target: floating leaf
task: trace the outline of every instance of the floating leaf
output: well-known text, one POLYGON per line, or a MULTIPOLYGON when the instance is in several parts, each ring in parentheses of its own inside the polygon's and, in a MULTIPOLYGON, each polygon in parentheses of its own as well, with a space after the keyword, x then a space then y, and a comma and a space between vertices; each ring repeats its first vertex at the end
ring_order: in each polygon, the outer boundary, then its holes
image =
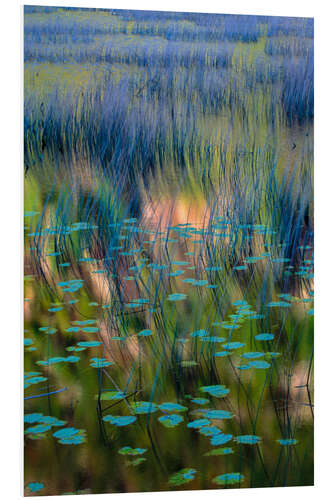
POLYGON ((245 346, 245 344, 240 342, 231 342, 224 344, 223 347, 228 350, 238 349, 245 346))
POLYGON ((242 436, 237 436, 235 437, 235 441, 240 444, 247 444, 251 445, 256 444, 262 439, 260 437, 253 435, 240 435, 242 436))
POLYGON ((218 397, 223 397, 227 395, 230 391, 223 385, 213 385, 209 386, 203 386, 198 389, 202 392, 206 392, 213 396, 218 397))
POLYGON ((195 469, 185 468, 176 473, 171 476, 168 483, 174 486, 178 486, 187 483, 195 478, 196 471, 195 469))
POLYGON ((103 417, 103 420, 113 425, 120 427, 129 425, 135 422, 137 418, 134 416, 116 416, 108 415, 103 417))
POLYGON ((43 366, 47 366, 64 362, 65 358, 63 357, 55 357, 45 360, 37 361, 37 364, 43 366))
POLYGON ((247 263, 255 263, 263 259, 263 257, 261 256, 254 256, 252 257, 248 257, 243 260, 247 263))
POLYGON ((47 378, 42 376, 33 376, 35 377, 25 378, 24 383, 24 388, 28 388, 31 385, 40 383, 47 380, 47 378))
POLYGON ((105 391, 107 392, 103 392, 100 397, 101 400, 118 400, 122 399, 126 397, 126 393, 125 393, 121 391, 105 391))
POLYGON ((124 455, 139 455, 144 454, 147 450, 148 449, 142 448, 133 448, 129 446, 125 446, 118 450, 118 453, 124 455))
POLYGON ((78 445, 84 443, 85 441, 86 440, 84 435, 79 434, 71 437, 65 438, 58 440, 59 443, 65 445, 78 445))
POLYGON ((253 360, 255 361, 251 361, 245 365, 240 366, 239 369, 248 369, 252 368, 261 369, 266 369, 270 367, 271 366, 268 362, 260 360, 253 360))
POLYGON ((209 409, 205 410, 196 410, 202 412, 205 417, 209 419, 217 420, 228 419, 233 418, 234 416, 231 412, 224 410, 212 410, 209 409))
POLYGON ((44 424, 47 425, 58 427, 60 427, 66 425, 67 422, 65 421, 60 420, 55 417, 51 416, 42 416, 39 420, 39 422, 44 424))
POLYGON ((64 357, 64 362, 76 363, 77 362, 81 359, 80 358, 79 356, 69 356, 65 358, 64 357))
POLYGON ((281 301, 277 301, 275 302, 271 302, 267 304, 267 307, 273 308, 274 307, 278 307, 287 308, 291 306, 291 304, 287 302, 281 301))
POLYGON ((111 366, 113 363, 109 361, 108 361, 104 358, 98 358, 96 357, 91 359, 90 366, 94 367, 95 368, 103 368, 109 366, 111 366))
POLYGON ((248 303, 246 301, 242 300, 236 300, 238 301, 234 301, 232 304, 232 305, 237 306, 248 306, 248 303))
POLYGON ((70 346, 66 348, 67 351, 72 352, 72 351, 79 352, 86 350, 86 349, 87 348, 83 347, 70 346))
POLYGON ((172 272, 167 275, 171 277, 176 277, 183 274, 184 272, 184 270, 178 270, 173 272, 172 272))
POLYGON ((231 434, 226 434, 220 433, 218 434, 213 436, 210 441, 211 445, 222 445, 230 441, 233 437, 231 434))
POLYGON ((210 425, 210 420, 206 419, 197 419, 187 424, 187 427, 190 428, 198 429, 204 426, 210 425))
POLYGON ((24 417, 24 422, 27 423, 31 424, 39 422, 43 415, 42 413, 32 413, 30 414, 25 414, 24 417))
POLYGON ((295 439, 279 439, 278 441, 281 445, 285 446, 294 445, 298 443, 299 442, 295 439))
POLYGON ((210 402, 208 401, 210 400, 203 398, 194 398, 196 399, 192 399, 191 402, 192 402, 199 405, 204 405, 210 402))
POLYGON ((207 285, 208 285, 208 281, 206 280, 194 280, 192 283, 193 286, 196 286, 201 287, 207 285))
POLYGON ((224 323, 220 326, 222 326, 222 328, 229 330, 231 330, 240 328, 240 325, 236 323, 224 323))
POLYGON ((199 337, 199 338, 201 337, 205 337, 209 335, 207 331, 203 329, 199 330, 197 330, 191 333, 190 336, 194 338, 199 337))
POLYGON ((155 403, 151 402, 140 401, 138 402, 131 403, 131 407, 136 414, 149 414, 157 411, 158 407, 155 403))
POLYGON ((169 411, 174 412, 172 411, 181 412, 187 411, 187 409, 186 407, 179 404, 170 402, 166 402, 159 405, 158 406, 160 410, 165 411, 169 411))
POLYGON ((30 489, 31 492, 35 493, 39 491, 44 488, 44 484, 39 482, 31 482, 27 484, 27 488, 30 489))
POLYGON ((288 293, 281 293, 283 294, 279 294, 279 297, 285 300, 291 301, 294 298, 288 293))
POLYGON ((138 334, 138 336, 145 336, 145 337, 153 335, 152 334, 152 330, 147 329, 140 331, 138 334))
POLYGON ((265 353, 261 352, 248 352, 243 354, 242 353, 242 357, 248 359, 252 359, 259 358, 265 356, 265 353))
POLYGON ((84 430, 70 427, 69 428, 65 428, 60 430, 53 433, 53 436, 57 438, 59 443, 65 445, 78 445, 84 443, 86 439, 84 430))
POLYGON ((255 336, 255 339, 261 341, 266 341, 273 340, 274 338, 274 334, 267 333, 263 333, 255 336))
POLYGON ((79 429, 77 429, 72 427, 68 427, 63 429, 62 429, 53 433, 53 436, 59 439, 61 439, 71 437, 79 433, 79 429))
POLYGON ((218 427, 209 425, 210 426, 202 426, 198 428, 199 433, 209 437, 215 436, 221 434, 221 430, 218 427))
POLYGON ((223 337, 211 336, 207 337, 209 336, 205 337, 200 337, 200 339, 202 342, 215 343, 221 343, 225 341, 226 339, 223 337))
POLYGON ((35 426, 27 428, 25 431, 26 434, 40 434, 46 432, 51 429, 51 425, 41 424, 35 426))
POLYGON ((93 325, 93 324, 97 323, 97 321, 93 319, 89 319, 87 320, 79 320, 73 321, 73 324, 81 326, 89 325, 93 325))
POLYGON ((215 484, 222 485, 228 485, 237 484, 243 481, 245 477, 241 474, 237 472, 238 473, 228 473, 217 476, 212 480, 215 484))
POLYGON ((229 447, 223 447, 221 448, 217 448, 205 453, 204 456, 213 456, 226 455, 234 453, 233 449, 229 447))
POLYGON ((158 419, 165 427, 172 428, 177 426, 178 424, 184 420, 182 416, 175 414, 171 414, 169 415, 164 415, 158 418, 158 419))
POLYGON ((25 212, 24 213, 24 217, 32 217, 37 215, 41 212, 35 211, 27 211, 25 212))
POLYGON ((133 303, 134 302, 138 304, 145 304, 149 303, 149 299, 141 298, 137 298, 139 299, 134 299, 133 303))
POLYGON ((170 294, 167 299, 168 300, 173 302, 176 301, 181 301, 185 299, 186 299, 187 295, 186 294, 178 293, 173 293, 175 294, 170 294))
POLYGON ((229 356, 231 353, 228 351, 219 351, 215 353, 214 356, 217 357, 222 357, 229 356))
POLYGON ((77 346, 82 347, 96 347, 103 343, 99 341, 82 341, 77 343, 77 346))

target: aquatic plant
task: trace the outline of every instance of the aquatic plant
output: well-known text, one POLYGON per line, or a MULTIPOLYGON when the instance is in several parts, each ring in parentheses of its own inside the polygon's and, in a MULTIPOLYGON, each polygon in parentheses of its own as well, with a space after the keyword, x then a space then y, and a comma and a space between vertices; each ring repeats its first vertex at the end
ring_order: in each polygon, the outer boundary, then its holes
POLYGON ((27 490, 38 476, 47 483, 47 493, 57 493, 51 473, 69 481, 75 494, 82 481, 83 458, 90 463, 86 493, 148 489, 199 487, 258 486, 311 484, 313 480, 312 392, 313 326, 313 19, 47 7, 25 7, 25 43, 24 156, 25 178, 24 244, 25 248, 24 416, 27 490), (213 457, 224 473, 212 479, 213 457))
POLYGON ((243 475, 239 473, 227 473, 215 477, 212 481, 217 484, 220 485, 226 485, 224 486, 231 485, 241 483, 244 479, 243 475))
POLYGON ((196 472, 196 470, 194 469, 189 468, 185 468, 174 474, 170 477, 169 482, 172 486, 179 486, 183 484, 187 483, 191 481, 195 478, 196 472))

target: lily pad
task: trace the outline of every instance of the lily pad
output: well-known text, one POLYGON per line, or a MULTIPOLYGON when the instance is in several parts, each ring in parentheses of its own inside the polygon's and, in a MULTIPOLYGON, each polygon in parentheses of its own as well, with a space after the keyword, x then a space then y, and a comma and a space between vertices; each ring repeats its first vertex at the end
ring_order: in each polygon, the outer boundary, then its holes
POLYGON ((230 419, 234 417, 234 416, 231 412, 224 410, 214 410, 208 409, 206 410, 199 410, 205 417, 209 419, 216 420, 230 419))
POLYGON ((137 417, 133 416, 117 416, 107 415, 103 417, 103 420, 109 423, 118 427, 121 427, 129 425, 133 423, 137 420, 137 417))
POLYGON ((167 299, 169 301, 175 302, 176 301, 181 301, 185 299, 186 299, 187 295, 182 293, 173 293, 175 294, 170 294, 167 299))
POLYGON ((187 424, 187 427, 190 428, 199 429, 204 426, 210 425, 210 420, 206 419, 197 419, 187 424))
POLYGON ((159 421, 166 427, 171 428, 175 427, 184 420, 182 416, 175 414, 172 414, 168 415, 164 415, 158 418, 159 421))
POLYGON ((247 444, 251 445, 256 444, 262 439, 258 436, 252 435, 241 435, 235 437, 235 441, 239 444, 247 444))
POLYGON ((285 446, 294 445, 298 443, 299 442, 295 439, 281 439, 277 441, 283 446, 285 446))
POLYGON ((227 395, 230 392, 228 388, 227 388, 223 385, 213 385, 209 386, 203 386, 199 388, 200 392, 206 392, 210 394, 212 396, 219 397, 223 397, 227 395))
POLYGON ((105 391, 107 392, 103 392, 100 397, 101 400, 120 400, 126 397, 126 393, 125 393, 121 391, 105 391))
POLYGON ((273 340, 274 338, 274 334, 268 333, 263 333, 255 336, 255 339, 261 341, 266 341, 273 340))
POLYGON ((179 404, 170 402, 166 402, 159 405, 158 404, 159 409, 163 411, 178 412, 182 412, 187 411, 187 409, 186 407, 179 404))
POLYGON ((214 435, 211 439, 210 443, 215 446, 216 445, 221 445, 225 444, 230 441, 233 437, 232 434, 226 434, 221 433, 214 435))
POLYGON ((139 455, 143 454, 148 450, 144 448, 133 448, 129 446, 127 446, 120 448, 118 451, 119 454, 124 455, 139 455))
POLYGON ((230 342, 223 345, 223 346, 226 350, 230 350, 237 349, 241 348, 245 346, 245 343, 237 342, 230 342))
POLYGON ((187 483, 191 481, 195 478, 196 473, 196 469, 186 468, 185 468, 174 474, 170 477, 169 482, 170 485, 177 486, 187 483))
POLYGON ((158 406, 154 403, 153 402, 139 401, 140 402, 135 402, 131 404, 131 407, 135 414, 149 414, 158 411, 158 406))
POLYGON ((109 361, 108 361, 104 358, 92 358, 90 363, 90 367, 91 366, 95 368, 102 368, 107 367, 113 365, 113 363, 109 361))
POLYGON ((242 357, 248 359, 252 359, 259 358, 265 356, 265 353, 261 352, 248 352, 243 354, 242 353, 242 357))
POLYGON ((145 337, 153 335, 152 334, 152 330, 147 329, 140 331, 138 334, 138 336, 145 336, 145 337))
POLYGON ((27 484, 27 487, 31 492, 35 493, 39 491, 44 488, 44 484, 39 482, 31 482, 27 484))
POLYGON ((198 429, 199 433, 208 437, 212 437, 221 434, 221 430, 218 427, 210 425, 208 426, 203 426, 198 429))
POLYGON ((77 346, 82 347, 96 347, 102 344, 102 342, 98 341, 82 341, 77 343, 77 346))
POLYGON ((201 330, 197 330, 191 333, 190 336, 194 338, 199 337, 199 338, 208 336, 209 335, 207 331, 203 329, 199 329, 201 330))
POLYGON ((231 485, 240 483, 244 480, 244 476, 241 474, 237 472, 238 473, 228 473, 217 476, 212 480, 215 484, 227 486, 225 485, 231 485))
POLYGON ((192 399, 191 402, 199 405, 204 405, 210 402, 209 401, 209 400, 205 398, 194 398, 196 399, 192 399))

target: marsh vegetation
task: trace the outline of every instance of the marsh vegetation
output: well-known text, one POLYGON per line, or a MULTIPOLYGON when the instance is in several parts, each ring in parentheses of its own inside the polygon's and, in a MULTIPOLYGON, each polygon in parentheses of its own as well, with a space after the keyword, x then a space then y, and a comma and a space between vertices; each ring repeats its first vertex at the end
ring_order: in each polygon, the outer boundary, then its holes
POLYGON ((30 494, 100 493, 241 487, 313 485, 313 19, 89 9, 25 7, 24 27, 25 313, 25 419, 25 493, 30 494))

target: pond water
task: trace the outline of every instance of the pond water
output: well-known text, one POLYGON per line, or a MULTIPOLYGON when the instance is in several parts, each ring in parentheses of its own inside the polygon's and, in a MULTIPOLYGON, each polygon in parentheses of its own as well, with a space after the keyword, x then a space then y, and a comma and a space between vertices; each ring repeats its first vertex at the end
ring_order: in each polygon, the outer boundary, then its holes
POLYGON ((25 268, 24 289, 24 483, 26 495, 44 495, 313 485, 313 98, 313 19, 156 12, 25 7, 24 30, 24 146, 25 188, 24 247, 25 268))
MULTIPOLYGON (((303 250, 303 261, 296 267, 291 266, 288 259, 278 259, 268 244, 270 229, 257 226, 233 228, 226 218, 215 216, 208 225, 188 222, 173 223, 161 230, 141 224, 134 218, 120 221, 118 229, 119 241, 104 258, 80 257, 75 260, 44 244, 45 252, 40 256, 40 248, 30 248, 31 269, 37 261, 39 269, 25 276, 25 466, 27 483, 43 483, 40 493, 150 491, 179 488, 206 489, 231 485, 252 487, 312 484, 312 463, 302 458, 312 453, 312 360, 313 308, 311 247, 303 250), (256 241, 257 253, 234 262, 213 258, 212 250, 224 242, 223 248, 230 246, 235 231, 240 239, 247 235, 256 241), (272 295, 268 298, 257 295, 269 278, 275 281, 272 295), (292 274, 289 293, 278 288, 282 276, 292 274)), ((80 237, 97 229, 77 222, 59 230, 69 238, 80 237)), ((34 240, 33 229, 41 214, 26 213, 28 239, 34 240)), ((44 241, 53 240, 52 229, 44 228, 44 241)))

